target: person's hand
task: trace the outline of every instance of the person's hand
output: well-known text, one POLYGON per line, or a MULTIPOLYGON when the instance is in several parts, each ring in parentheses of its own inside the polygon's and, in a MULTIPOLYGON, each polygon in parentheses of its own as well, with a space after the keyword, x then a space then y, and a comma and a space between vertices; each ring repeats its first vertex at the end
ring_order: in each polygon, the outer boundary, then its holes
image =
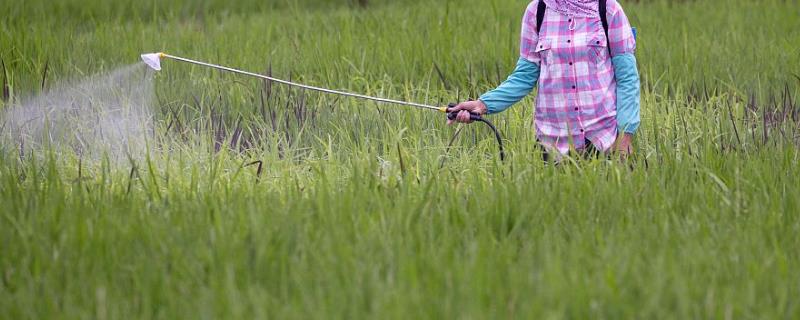
POLYGON ((633 138, 633 134, 625 133, 619 137, 615 145, 615 150, 620 156, 623 159, 627 158, 633 151, 632 142, 633 138))
POLYGON ((482 101, 478 100, 474 100, 460 103, 448 111, 453 112, 459 112, 455 120, 449 120, 448 118, 447 124, 449 125, 455 122, 464 123, 471 123, 472 121, 470 118, 470 113, 481 115, 486 114, 488 110, 486 106, 482 101))

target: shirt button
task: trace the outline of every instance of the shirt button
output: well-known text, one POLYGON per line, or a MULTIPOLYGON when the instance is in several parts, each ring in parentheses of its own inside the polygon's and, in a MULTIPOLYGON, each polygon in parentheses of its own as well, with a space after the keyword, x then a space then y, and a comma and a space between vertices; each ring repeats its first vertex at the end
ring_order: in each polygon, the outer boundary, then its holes
POLYGON ((576 86, 574 85, 573 84, 572 89, 576 89, 576 86))
POLYGON ((568 22, 572 22, 572 19, 568 19, 568 22))
POLYGON ((577 107, 575 107, 574 110, 577 111, 580 109, 577 107))
POLYGON ((580 132, 584 132, 584 129, 581 129, 580 132))
POLYGON ((570 43, 571 41, 572 40, 567 40, 567 43, 570 43))
POLYGON ((569 62, 569 65, 573 65, 573 62, 569 62))
POLYGON ((596 45, 597 43, 599 46, 600 42, 601 41, 596 41, 596 45))

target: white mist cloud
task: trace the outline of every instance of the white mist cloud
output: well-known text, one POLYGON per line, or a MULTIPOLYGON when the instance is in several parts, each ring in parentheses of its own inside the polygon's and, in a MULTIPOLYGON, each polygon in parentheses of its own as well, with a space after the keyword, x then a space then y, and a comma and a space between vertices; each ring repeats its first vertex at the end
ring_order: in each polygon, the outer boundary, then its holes
POLYGON ((113 161, 125 160, 128 156, 139 157, 146 152, 147 143, 152 135, 152 117, 154 97, 153 71, 142 63, 138 63, 80 80, 61 83, 41 94, 27 99, 23 99, 7 108, 2 115, 2 134, 5 145, 21 151, 26 154, 35 153, 49 149, 58 152, 73 152, 83 158, 98 159, 106 154, 113 161))

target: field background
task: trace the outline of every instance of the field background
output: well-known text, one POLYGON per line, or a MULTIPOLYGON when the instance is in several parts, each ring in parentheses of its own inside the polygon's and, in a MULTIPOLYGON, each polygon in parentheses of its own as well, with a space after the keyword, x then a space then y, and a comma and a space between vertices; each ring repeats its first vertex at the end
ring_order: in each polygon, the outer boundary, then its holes
MULTIPOLYGON (((492 136, 482 126, 447 127, 441 114, 304 92, 170 61, 156 77, 157 105, 152 153, 128 162, 93 161, 54 151, 22 157, 15 146, 3 144, 0 165, 0 318, 549 318, 749 318, 786 319, 800 317, 800 107, 800 4, 792 0, 625 1, 621 2, 639 34, 637 55, 642 76, 642 126, 636 138, 636 156, 627 163, 596 160, 544 166, 534 145, 532 95, 506 113, 492 117, 505 137, 510 159, 500 163, 492 136), (246 164, 262 160, 263 170, 246 164)), ((3 82, 2 108, 69 79, 77 79, 137 62, 139 53, 161 51, 327 87, 434 104, 473 98, 503 80, 516 62, 520 21, 526 0, 266 1, 5 0, 0 2, 0 54, 3 82)))

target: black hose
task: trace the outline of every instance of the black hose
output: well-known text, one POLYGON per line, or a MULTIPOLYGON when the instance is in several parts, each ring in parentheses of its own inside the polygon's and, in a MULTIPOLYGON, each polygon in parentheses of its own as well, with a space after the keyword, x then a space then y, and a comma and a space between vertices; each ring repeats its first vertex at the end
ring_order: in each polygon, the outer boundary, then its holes
POLYGON ((504 146, 503 145, 501 136, 498 129, 489 121, 481 117, 473 121, 478 121, 483 123, 490 127, 490 129, 494 132, 497 143, 498 143, 499 151, 501 162, 505 160, 504 146))
MULTIPOLYGON (((495 136, 496 140, 498 144, 500 157, 501 161, 505 160, 504 146, 503 148, 502 138, 498 129, 488 120, 482 117, 480 114, 470 113, 470 119, 473 121, 481 122, 487 125, 493 132, 495 136)), ((458 114, 457 110, 456 112, 448 112, 446 117, 450 120, 455 120, 458 114)), ((452 103, 450 106, 451 107, 455 106, 452 103)))

